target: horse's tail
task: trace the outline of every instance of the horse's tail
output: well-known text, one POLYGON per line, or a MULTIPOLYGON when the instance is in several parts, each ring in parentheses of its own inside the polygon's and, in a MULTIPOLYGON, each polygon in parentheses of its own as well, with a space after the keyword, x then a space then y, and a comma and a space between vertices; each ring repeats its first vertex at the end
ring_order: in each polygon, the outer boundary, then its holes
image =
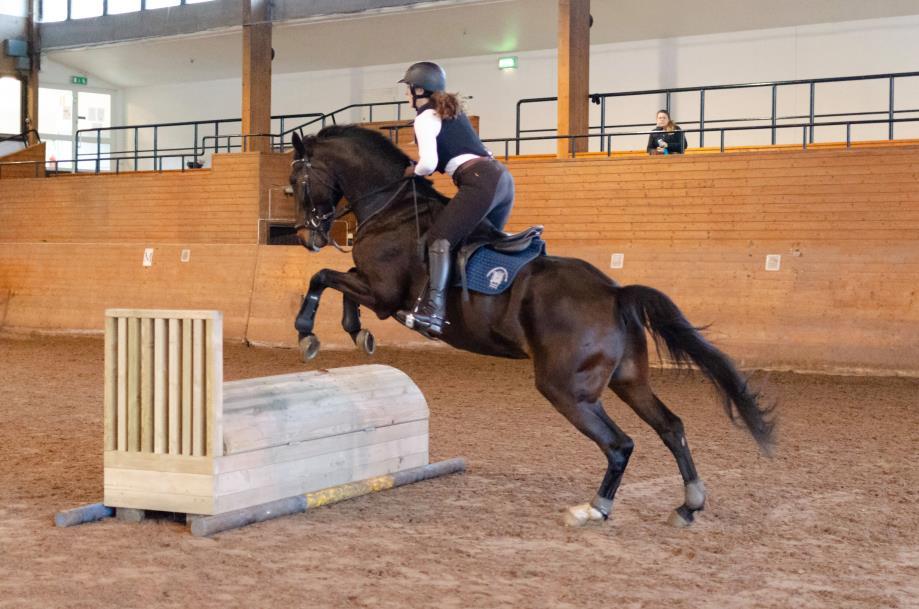
POLYGON ((673 361, 679 367, 695 364, 718 389, 723 399, 726 412, 731 419, 735 419, 732 403, 754 438, 766 454, 771 454, 775 421, 772 415, 773 408, 760 405, 760 395, 749 388, 746 378, 739 373, 729 358, 705 339, 696 327, 691 324, 668 296, 655 289, 640 285, 629 285, 617 289, 617 301, 621 320, 628 328, 649 329, 660 354, 662 341, 673 361))

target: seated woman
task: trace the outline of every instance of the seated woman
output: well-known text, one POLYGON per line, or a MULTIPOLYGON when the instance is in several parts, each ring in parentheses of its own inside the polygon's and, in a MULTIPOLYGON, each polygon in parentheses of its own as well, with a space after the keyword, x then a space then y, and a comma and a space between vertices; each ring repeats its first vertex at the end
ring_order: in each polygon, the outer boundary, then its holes
POLYGON ((680 154, 684 153, 687 147, 687 143, 685 135, 679 126, 673 122, 668 111, 664 109, 658 111, 656 119, 656 127, 649 136, 647 151, 650 154, 680 154))
POLYGON ((442 68, 433 62, 422 62, 411 65, 399 82, 407 84, 410 101, 418 113, 414 121, 414 131, 419 153, 419 162, 406 168, 406 177, 427 176, 436 171, 450 175, 458 188, 457 193, 438 216, 425 237, 429 261, 429 286, 426 298, 414 311, 401 311, 396 315, 409 326, 427 335, 441 335, 445 320, 446 294, 451 268, 451 253, 485 218, 499 230, 503 230, 513 204, 514 181, 507 169, 485 148, 462 109, 457 95, 445 92, 446 76, 442 68))

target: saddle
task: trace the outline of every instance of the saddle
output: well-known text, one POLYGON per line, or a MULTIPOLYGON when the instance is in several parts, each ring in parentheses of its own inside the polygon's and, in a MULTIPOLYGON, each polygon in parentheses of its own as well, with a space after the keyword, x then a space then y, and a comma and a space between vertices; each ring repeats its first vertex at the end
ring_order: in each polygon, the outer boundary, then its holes
POLYGON ((481 272, 486 284, 481 286, 476 281, 471 288, 482 293, 495 294, 502 292, 511 284, 519 269, 536 257, 545 254, 545 243, 541 238, 544 228, 541 224, 517 233, 509 234, 497 231, 486 234, 475 234, 457 250, 453 264, 454 268, 455 285, 462 287, 464 300, 469 301, 469 272, 471 267, 475 267, 481 272))

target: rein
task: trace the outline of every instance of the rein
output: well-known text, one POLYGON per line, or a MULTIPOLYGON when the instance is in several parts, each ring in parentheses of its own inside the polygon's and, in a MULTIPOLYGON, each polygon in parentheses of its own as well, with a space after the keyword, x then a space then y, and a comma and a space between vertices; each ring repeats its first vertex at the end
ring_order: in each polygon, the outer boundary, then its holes
MULTIPOLYGON (((372 220, 376 218, 380 213, 384 211, 393 203, 406 187, 409 181, 407 178, 401 178, 397 182, 393 182, 387 185, 383 188, 375 190, 371 195, 391 187, 400 182, 401 184, 391 197, 384 202, 385 203, 360 222, 355 232, 355 235, 372 220)), ((416 199, 417 206, 417 200, 414 187, 414 181, 412 178, 413 191, 413 195, 416 199)), ((362 195, 358 200, 369 195, 362 195)))
MULTIPOLYGON (((390 182, 348 201, 347 205, 339 209, 337 206, 328 212, 320 215, 315 213, 315 207, 312 202, 310 188, 310 176, 334 193, 339 190, 310 171, 313 167, 310 158, 292 160, 291 167, 304 163, 307 169, 305 182, 306 194, 310 204, 310 211, 307 223, 302 226, 314 231, 321 231, 323 223, 329 220, 335 221, 352 212, 356 203, 369 197, 385 191, 398 184, 399 186, 391 196, 377 209, 372 212, 369 216, 359 223, 355 231, 355 236, 369 223, 390 206, 405 189, 409 181, 412 183, 412 194, 414 203, 416 231, 420 240, 420 226, 416 186, 414 178, 401 177, 397 180, 390 182)), ((323 231, 328 242, 339 251, 343 253, 350 253, 354 248, 346 249, 338 244, 328 231, 323 231)))

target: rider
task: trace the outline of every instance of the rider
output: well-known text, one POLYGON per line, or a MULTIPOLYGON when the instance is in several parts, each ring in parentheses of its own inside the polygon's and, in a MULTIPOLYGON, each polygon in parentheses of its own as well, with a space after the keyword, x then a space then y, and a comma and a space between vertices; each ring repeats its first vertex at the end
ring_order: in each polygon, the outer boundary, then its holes
POLYGON ((485 148, 462 109, 458 95, 446 92, 446 74, 439 65, 428 61, 412 64, 399 82, 407 84, 412 107, 418 112, 414 120, 414 131, 419 153, 419 162, 406 168, 405 177, 428 176, 436 170, 450 175, 459 190, 434 221, 426 236, 426 242, 429 261, 429 287, 425 301, 411 311, 400 311, 399 315, 408 326, 427 334, 441 334, 445 320, 446 294, 451 268, 451 252, 486 218, 497 230, 503 230, 513 204, 514 181, 507 169, 485 148))

